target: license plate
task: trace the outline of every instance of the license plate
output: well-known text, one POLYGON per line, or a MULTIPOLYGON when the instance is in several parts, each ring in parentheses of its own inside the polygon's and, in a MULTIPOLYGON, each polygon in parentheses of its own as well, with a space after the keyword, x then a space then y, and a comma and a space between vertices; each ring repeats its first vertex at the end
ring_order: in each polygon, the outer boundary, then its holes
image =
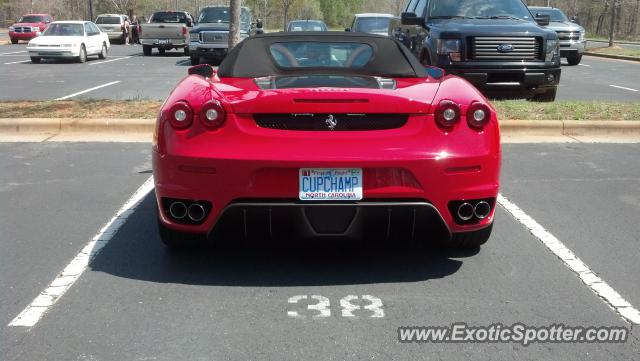
POLYGON ((360 200, 363 198, 362 185, 362 168, 343 169, 329 168, 324 169, 308 168, 299 169, 299 200, 316 200, 323 201, 327 200, 336 201, 345 201, 360 200))
POLYGON ((160 45, 169 44, 169 40, 167 39, 159 39, 161 40, 157 40, 157 44, 162 44, 160 45))

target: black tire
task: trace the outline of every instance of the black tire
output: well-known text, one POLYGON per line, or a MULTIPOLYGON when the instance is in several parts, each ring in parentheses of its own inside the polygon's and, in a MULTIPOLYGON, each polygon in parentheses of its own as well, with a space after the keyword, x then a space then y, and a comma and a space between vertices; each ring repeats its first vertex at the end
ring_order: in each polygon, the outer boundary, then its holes
POLYGON ((163 48, 159 48, 158 50, 160 55, 164 55, 166 51, 167 50, 163 48))
POLYGON ((32 63, 37 64, 41 62, 41 58, 37 57, 30 57, 32 63))
POLYGON ((582 54, 575 53, 577 54, 568 55, 567 60, 568 64, 572 66, 578 65, 581 61, 582 57, 582 54))
POLYGON ((189 56, 190 54, 189 48, 190 47, 186 46, 184 48, 184 54, 185 56, 189 56))
POLYGON ((205 238, 203 235, 182 232, 171 229, 167 227, 158 219, 158 228, 161 241, 169 250, 173 251, 186 250, 190 248, 194 248, 195 246, 204 244, 205 238))
POLYGON ((85 46, 81 44, 80 53, 76 60, 80 63, 85 63, 87 59, 87 55, 85 46))
POLYGON ((492 232, 493 222, 491 225, 483 229, 477 231, 460 233, 453 233, 452 239, 444 245, 450 248, 463 249, 471 249, 476 248, 486 243, 490 237, 492 232))
POLYGON ((546 90, 545 92, 536 94, 530 99, 531 101, 540 102, 554 102, 556 97, 557 89, 557 87, 553 87, 546 90))
POLYGON ((107 57, 107 49, 106 44, 103 43, 101 51, 99 55, 99 59, 106 59, 107 57))
POLYGON ((200 63, 200 59, 198 55, 191 54, 190 57, 191 66, 192 65, 199 65, 200 63))
POLYGON ((18 44, 19 40, 17 39, 15 39, 11 38, 11 43, 14 44, 18 44))
POLYGON ((149 45, 143 45, 143 55, 146 56, 150 56, 152 53, 152 47, 149 45))

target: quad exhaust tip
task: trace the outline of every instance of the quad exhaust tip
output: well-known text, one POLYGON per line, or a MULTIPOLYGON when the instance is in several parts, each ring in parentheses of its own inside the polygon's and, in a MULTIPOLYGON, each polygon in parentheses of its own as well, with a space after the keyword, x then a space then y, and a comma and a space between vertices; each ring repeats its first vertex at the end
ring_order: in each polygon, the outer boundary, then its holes
POLYGON ((192 203, 188 208, 187 214, 190 220, 194 222, 198 222, 202 221, 205 217, 206 213, 205 209, 201 204, 197 203, 192 203))
POLYGON ((481 220, 487 218, 489 215, 491 211, 491 207, 489 203, 485 201, 479 201, 474 208, 474 214, 477 218, 481 220))
POLYGON ((469 221, 474 215, 474 208, 472 204, 465 202, 458 207, 458 209, 457 213, 459 218, 463 221, 469 221))
POLYGON ((187 207, 184 203, 179 201, 174 201, 176 202, 171 203, 169 210, 172 217, 177 220, 181 220, 185 218, 187 215, 188 211, 187 207))

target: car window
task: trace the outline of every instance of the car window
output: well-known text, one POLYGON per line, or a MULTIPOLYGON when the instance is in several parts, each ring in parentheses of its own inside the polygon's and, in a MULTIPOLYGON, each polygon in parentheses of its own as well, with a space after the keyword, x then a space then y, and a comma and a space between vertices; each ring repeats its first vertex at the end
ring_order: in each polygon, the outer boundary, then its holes
POLYGON ((18 23, 38 23, 43 21, 43 17, 42 16, 26 15, 28 16, 24 16, 19 19, 18 23))
POLYGON ((418 1, 419 0, 412 0, 410 1, 409 1, 406 7, 405 12, 413 12, 415 9, 416 5, 418 1))
POLYGON ((99 16, 96 21, 97 24, 120 24, 120 17, 110 16, 99 16))
POLYGON ((371 60, 373 53, 372 47, 369 44, 344 42, 340 43, 326 42, 300 41, 298 42, 275 43, 270 46, 270 52, 277 65, 284 68, 359 68, 363 67, 371 60))
POLYGON ((567 17, 561 10, 557 9, 531 9, 533 14, 538 14, 549 15, 550 17, 550 21, 557 22, 564 22, 569 20, 567 17))
POLYGON ((97 35, 101 33, 100 29, 93 23, 89 23, 89 24, 91 31, 91 35, 97 35))
POLYGON ((166 12, 157 12, 153 14, 150 23, 186 23, 187 17, 185 13, 172 12, 168 11, 166 12))
POLYGON ((531 15, 529 11, 521 0, 503 0, 499 1, 491 0, 432 0, 429 2, 428 17, 433 18, 467 17, 472 18, 510 17, 521 19, 530 19, 531 15))
POLYGON ((41 36, 84 36, 84 29, 82 24, 62 23, 51 23, 47 28, 41 36))
POLYGON ((386 17, 360 17, 357 22, 354 31, 359 32, 375 33, 376 32, 387 32, 389 26, 390 18, 386 17))
POLYGON ((85 33, 87 36, 91 36, 92 35, 92 31, 89 24, 87 23, 85 23, 84 27, 85 33))
POLYGON ((425 13, 426 4, 427 0, 419 0, 414 10, 415 14, 420 17, 424 15, 425 13))

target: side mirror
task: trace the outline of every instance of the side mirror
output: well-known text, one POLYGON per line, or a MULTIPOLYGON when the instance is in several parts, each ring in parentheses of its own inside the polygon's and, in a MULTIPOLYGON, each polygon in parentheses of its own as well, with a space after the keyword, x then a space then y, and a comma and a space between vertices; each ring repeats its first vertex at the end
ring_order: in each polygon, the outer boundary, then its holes
POLYGON ((446 74, 445 70, 441 68, 432 66, 426 66, 425 69, 428 75, 436 79, 439 79, 445 76, 446 74))
POLYGON ((215 73, 215 71, 211 65, 207 64, 201 64, 199 65, 193 66, 188 69, 188 74, 191 75, 197 75, 201 76, 205 78, 211 78, 215 73))
POLYGON ((573 23, 577 23, 577 20, 575 16, 574 16, 569 20, 573 23))
POLYGON ((260 19, 258 19, 256 23, 256 28, 258 29, 262 29, 263 27, 263 21, 260 19))
POLYGON ((186 19, 186 26, 188 27, 192 27, 193 25, 193 24, 192 20, 188 19, 186 19))
POLYGON ((537 13, 535 16, 535 21, 541 26, 548 26, 550 23, 550 15, 537 13))
POLYGON ((423 26, 425 25, 424 18, 420 17, 417 16, 416 13, 410 12, 403 12, 401 15, 401 23, 404 25, 416 25, 423 26))

